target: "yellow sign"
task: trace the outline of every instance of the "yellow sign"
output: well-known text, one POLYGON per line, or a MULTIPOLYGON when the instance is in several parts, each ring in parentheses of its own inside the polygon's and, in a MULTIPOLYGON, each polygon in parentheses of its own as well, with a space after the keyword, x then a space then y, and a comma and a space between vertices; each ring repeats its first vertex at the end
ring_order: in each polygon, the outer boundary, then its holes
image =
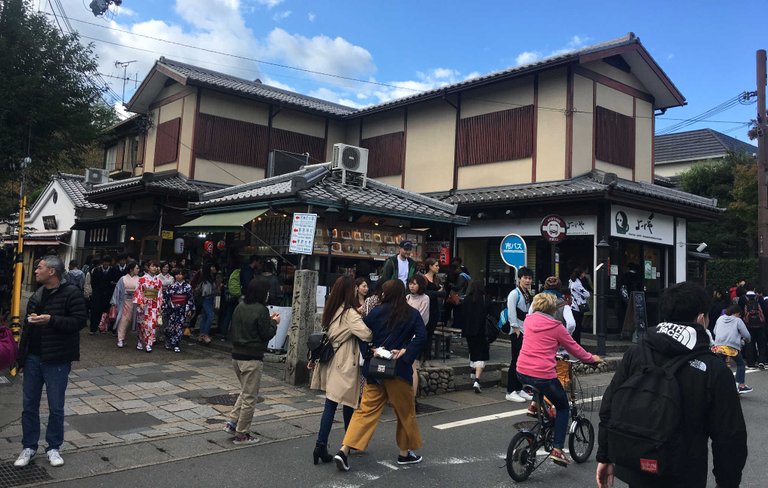
POLYGON ((161 234, 163 240, 173 240, 174 236, 174 232, 173 231, 169 231, 163 230, 161 234))

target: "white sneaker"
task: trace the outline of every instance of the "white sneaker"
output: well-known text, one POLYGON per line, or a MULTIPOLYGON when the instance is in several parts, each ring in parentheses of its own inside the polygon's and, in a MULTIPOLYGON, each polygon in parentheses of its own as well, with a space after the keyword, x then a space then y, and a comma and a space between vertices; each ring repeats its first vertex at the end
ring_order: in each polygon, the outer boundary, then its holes
POLYGON ((14 464, 15 467, 24 467, 28 465, 30 461, 35 455, 36 451, 30 448, 24 448, 14 464))
POLYGON ((505 397, 506 400, 518 403, 523 403, 527 401, 516 392, 512 391, 514 392, 507 393, 505 397))
POLYGON ((480 394, 482 390, 480 385, 479 382, 475 381, 473 385, 474 392, 477 394, 480 394))
POLYGON ((532 395, 523 390, 521 390, 516 392, 518 396, 519 396, 525 400, 528 401, 532 401, 533 399, 532 395))
POLYGON ((123 348, 125 345, 125 341, 123 340, 118 340, 117 345, 118 348, 123 348))
POLYGON ((47 455, 50 465, 54 467, 58 467, 63 465, 64 461, 59 452, 60 451, 56 449, 52 449, 47 451, 47 455))

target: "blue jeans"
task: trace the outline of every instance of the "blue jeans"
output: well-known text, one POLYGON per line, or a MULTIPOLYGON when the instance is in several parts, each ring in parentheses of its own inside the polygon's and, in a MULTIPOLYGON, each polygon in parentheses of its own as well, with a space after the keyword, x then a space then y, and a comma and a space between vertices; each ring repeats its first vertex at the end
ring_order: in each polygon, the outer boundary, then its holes
POLYGON ((543 393, 547 398, 556 407, 556 412, 554 436, 553 447, 560 449, 564 447, 569 417, 569 407, 567 395, 560 382, 557 378, 553 379, 544 379, 536 378, 524 375, 518 372, 518 379, 525 385, 533 386, 543 393))
POLYGON ((47 450, 59 449, 64 439, 64 412, 65 394, 71 367, 71 363, 42 363, 39 356, 30 355, 25 358, 23 373, 23 403, 22 424, 23 434, 22 441, 23 447, 37 450, 40 433, 40 419, 39 410, 43 386, 45 385, 48 403, 49 411, 46 433, 47 450))
POLYGON ((202 302, 203 310, 203 314, 202 321, 200 324, 200 335, 210 335, 210 332, 214 315, 214 296, 210 296, 208 297, 204 297, 202 302))
MULTIPOLYGON (((327 446, 330 432, 338 405, 339 404, 326 398, 323 413, 321 418, 320 429, 316 443, 319 445, 327 446)), ((353 408, 345 405, 343 408, 343 413, 345 431, 349 424, 354 411, 353 408)))
POLYGON ((733 357, 733 359, 736 365, 736 382, 739 384, 743 384, 745 381, 745 362, 743 356, 740 351, 739 354, 733 357))

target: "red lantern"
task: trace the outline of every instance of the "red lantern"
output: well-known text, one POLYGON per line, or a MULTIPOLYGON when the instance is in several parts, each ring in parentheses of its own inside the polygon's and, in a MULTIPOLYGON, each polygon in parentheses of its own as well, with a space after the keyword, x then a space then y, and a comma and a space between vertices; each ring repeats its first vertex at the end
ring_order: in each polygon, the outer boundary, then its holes
POLYGON ((204 252, 208 253, 209 254, 213 254, 214 246, 214 242, 207 239, 204 243, 203 248, 204 252))
POLYGON ((439 260, 440 264, 444 266, 448 266, 450 263, 450 250, 448 246, 441 246, 440 249, 439 256, 439 260))
POLYGON ((226 247, 226 242, 223 240, 221 240, 217 242, 217 248, 219 251, 223 251, 226 247))

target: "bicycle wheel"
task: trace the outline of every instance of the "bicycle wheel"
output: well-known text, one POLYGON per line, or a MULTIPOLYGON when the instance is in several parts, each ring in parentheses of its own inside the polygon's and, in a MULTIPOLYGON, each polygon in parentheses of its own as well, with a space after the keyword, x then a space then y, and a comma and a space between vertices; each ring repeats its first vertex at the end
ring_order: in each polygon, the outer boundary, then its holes
POLYGON ((594 447, 595 439, 594 429, 591 423, 588 419, 579 417, 575 420, 576 425, 569 437, 568 443, 571 456, 578 463, 582 463, 588 460, 594 447))
POLYGON ((536 456, 536 451, 535 438, 532 433, 524 432, 519 432, 511 439, 508 449, 506 459, 506 465, 508 473, 512 479, 518 482, 525 481, 530 475, 535 464, 536 456))

